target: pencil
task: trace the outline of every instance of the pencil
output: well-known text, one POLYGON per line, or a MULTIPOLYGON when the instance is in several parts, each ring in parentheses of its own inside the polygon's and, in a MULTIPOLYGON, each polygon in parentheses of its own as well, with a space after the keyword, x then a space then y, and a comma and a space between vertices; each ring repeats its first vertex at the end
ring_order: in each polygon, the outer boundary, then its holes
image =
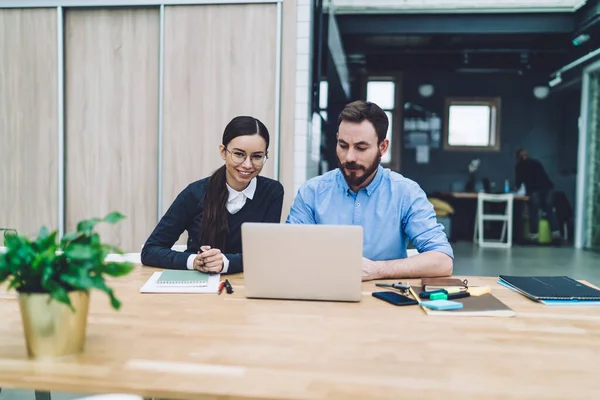
POLYGON ((409 290, 411 294, 418 303, 418 304, 427 315, 426 307, 422 306, 421 303, 420 299, 417 295, 411 285, 409 288, 409 290))

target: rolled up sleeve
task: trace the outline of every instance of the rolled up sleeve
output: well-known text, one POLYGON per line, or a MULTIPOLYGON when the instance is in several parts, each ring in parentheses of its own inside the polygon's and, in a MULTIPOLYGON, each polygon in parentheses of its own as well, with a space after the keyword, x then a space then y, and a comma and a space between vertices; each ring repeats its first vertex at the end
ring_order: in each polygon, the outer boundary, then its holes
POLYGON ((296 224, 316 224, 314 209, 314 191, 309 185, 303 185, 298 192, 285 223, 296 224))
POLYGON ((423 190, 415 183, 411 190, 407 190, 403 204, 405 208, 404 216, 402 220, 402 228, 415 248, 421 253, 432 251, 440 252, 454 258, 453 250, 449 242, 443 226, 437 222, 437 218, 433 206, 428 200, 423 190))

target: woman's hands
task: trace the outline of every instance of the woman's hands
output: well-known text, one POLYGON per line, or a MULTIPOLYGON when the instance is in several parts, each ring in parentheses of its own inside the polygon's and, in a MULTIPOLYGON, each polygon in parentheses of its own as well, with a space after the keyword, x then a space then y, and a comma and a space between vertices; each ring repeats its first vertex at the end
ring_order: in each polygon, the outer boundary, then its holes
POLYGON ((223 268, 223 255, 219 249, 213 249, 209 246, 201 246, 201 252, 198 252, 198 254, 194 260, 194 269, 202 272, 209 273, 220 273, 223 268))

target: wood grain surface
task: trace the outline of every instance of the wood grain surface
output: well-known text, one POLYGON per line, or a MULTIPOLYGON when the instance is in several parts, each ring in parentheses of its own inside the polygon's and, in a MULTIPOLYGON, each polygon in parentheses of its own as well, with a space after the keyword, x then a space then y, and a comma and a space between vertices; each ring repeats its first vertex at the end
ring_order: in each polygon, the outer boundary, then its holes
POLYGON ((92 295, 86 350, 82 355, 48 362, 27 360, 17 302, 12 292, 0 296, 0 387, 79 392, 127 392, 163 398, 184 399, 245 399, 402 398, 421 399, 444 398, 528 399, 589 399, 597 397, 600 389, 596 369, 600 360, 600 307, 554 307, 541 305, 496 284, 494 278, 468 277, 470 285, 491 285, 494 294, 518 313, 513 318, 428 316, 417 306, 397 307, 373 298, 374 283, 363 283, 364 297, 360 303, 348 303, 245 299, 242 275, 228 277, 236 291, 232 295, 184 294, 140 294, 139 289, 156 269, 140 266, 129 276, 111 282, 125 306, 118 312, 112 311, 106 297, 99 293, 92 295))

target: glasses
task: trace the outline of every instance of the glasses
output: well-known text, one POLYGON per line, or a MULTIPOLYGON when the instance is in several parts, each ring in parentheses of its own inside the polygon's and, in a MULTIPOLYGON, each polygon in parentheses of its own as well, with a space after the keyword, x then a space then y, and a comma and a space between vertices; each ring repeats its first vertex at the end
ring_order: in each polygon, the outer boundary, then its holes
POLYGON ((252 164, 256 167, 262 167, 265 163, 268 158, 266 154, 253 154, 249 156, 244 152, 235 150, 231 151, 226 148, 224 149, 231 154, 232 161, 236 164, 240 164, 244 163, 247 158, 249 157, 252 164))

